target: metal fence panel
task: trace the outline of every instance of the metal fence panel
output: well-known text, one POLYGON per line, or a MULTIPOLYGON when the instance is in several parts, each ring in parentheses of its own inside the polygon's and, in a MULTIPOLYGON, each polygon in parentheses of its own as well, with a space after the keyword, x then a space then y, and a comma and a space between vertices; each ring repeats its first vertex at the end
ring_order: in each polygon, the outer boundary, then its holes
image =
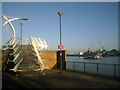
POLYGON ((114 76, 114 65, 104 64, 99 64, 98 66, 99 70, 99 74, 110 76, 114 76))
POLYGON ((73 62, 67 62, 66 65, 66 69, 69 70, 73 70, 73 62))
POLYGON ((80 71, 84 72, 84 63, 82 63, 76 62, 75 65, 75 69, 76 71, 80 71))
POLYGON ((96 73, 97 75, 97 64, 86 63, 85 66, 86 71, 85 69, 85 71, 91 73, 96 73))
POLYGON ((93 73, 101 75, 109 76, 120 77, 120 64, 108 64, 98 63, 94 63, 80 62, 67 61, 66 64, 66 68, 67 70, 78 71, 84 72, 93 73))
POLYGON ((116 77, 120 77, 120 65, 116 65, 116 77))

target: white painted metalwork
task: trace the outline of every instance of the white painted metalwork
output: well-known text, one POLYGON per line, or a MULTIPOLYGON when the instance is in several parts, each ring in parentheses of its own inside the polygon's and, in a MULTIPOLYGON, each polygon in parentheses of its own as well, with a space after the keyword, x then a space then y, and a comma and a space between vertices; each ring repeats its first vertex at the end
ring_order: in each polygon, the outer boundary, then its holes
POLYGON ((14 49, 19 42, 19 40, 15 42, 12 48, 14 49))
MULTIPOLYGON (((22 52, 22 51, 19 50, 20 45, 19 41, 16 41, 16 32, 14 27, 11 22, 11 21, 18 20, 26 20, 28 19, 20 18, 16 18, 12 17, 12 19, 8 19, 7 17, 3 15, 2 17, 5 21, 6 20, 4 24, 2 25, 5 26, 7 24, 9 24, 10 28, 11 26, 12 32, 12 36, 9 41, 5 44, 5 47, 9 47, 7 48, 11 47, 11 50, 12 48, 14 52, 11 54, 14 55, 15 58, 10 62, 14 62, 12 63, 16 64, 13 69, 9 69, 15 72, 18 71, 17 69, 22 61, 23 61, 23 56, 21 60, 21 56, 20 56, 22 52)), ((33 37, 29 37, 29 39, 25 39, 25 45, 27 40, 27 45, 29 41, 29 45, 31 43, 34 53, 35 51, 35 55, 37 58, 40 66, 41 67, 32 71, 38 71, 39 70, 43 71, 45 69, 49 69, 45 67, 44 66, 44 65, 42 61, 43 61, 41 58, 38 50, 47 49, 48 47, 47 42, 46 44, 45 40, 39 38, 33 37)))
POLYGON ((43 70, 44 68, 44 63, 43 65, 42 60, 40 56, 36 46, 37 46, 35 41, 33 37, 29 37, 30 40, 32 45, 35 52, 35 54, 37 57, 40 64, 41 69, 43 70))
POLYGON ((12 35, 11 39, 7 42, 7 44, 12 45, 15 43, 16 37, 16 32, 14 27, 11 22, 11 21, 18 20, 28 20, 24 18, 16 18, 12 17, 12 19, 8 19, 7 17, 3 15, 2 18, 6 20, 4 24, 2 25, 4 26, 8 23, 12 30, 13 35, 12 35))
POLYGON ((37 37, 37 42, 39 42, 39 46, 41 46, 39 48, 40 50, 45 49, 49 48, 48 47, 47 42, 46 44, 45 40, 38 38, 37 37))
POLYGON ((23 51, 21 51, 17 54, 16 55, 12 62, 15 62, 21 53, 23 51))
POLYGON ((21 45, 20 44, 14 49, 13 56, 15 54, 20 47, 21 45))
POLYGON ((39 50, 45 49, 49 48, 48 47, 45 41, 46 40, 43 40, 39 38, 33 37, 29 37, 31 43, 33 47, 33 51, 35 52, 35 57, 36 55, 40 64, 40 67, 42 68, 38 69, 34 70, 34 71, 48 69, 46 66, 45 68, 44 65, 42 61, 43 61, 40 56, 40 54, 38 50, 41 49, 39 50))
POLYGON ((47 42, 46 44, 45 40, 39 38, 33 37, 32 36, 33 41, 36 46, 36 48, 40 50, 45 49, 49 48, 48 47, 47 42))
POLYGON ((9 21, 7 17, 3 15, 3 16, 1 17, 5 19, 7 23, 4 23, 3 26, 8 23, 10 26, 13 32, 13 36, 12 37, 7 43, 8 44, 13 44, 15 40, 16 34, 15 29, 10 20, 9 21))
POLYGON ((48 47, 47 42, 46 44, 45 40, 42 39, 43 45, 44 43, 44 48, 47 49, 48 47))
POLYGON ((38 41, 40 45, 39 49, 42 50, 44 47, 44 45, 40 38, 37 38, 38 41))
POLYGON ((8 69, 15 72, 17 72, 17 69, 22 61, 23 61, 23 57, 15 66, 13 69, 8 69))
POLYGON ((37 48, 37 50, 40 46, 40 45, 36 37, 33 37, 35 44, 37 48))
POLYGON ((22 45, 30 44, 30 42, 29 38, 23 38, 22 41, 22 45))

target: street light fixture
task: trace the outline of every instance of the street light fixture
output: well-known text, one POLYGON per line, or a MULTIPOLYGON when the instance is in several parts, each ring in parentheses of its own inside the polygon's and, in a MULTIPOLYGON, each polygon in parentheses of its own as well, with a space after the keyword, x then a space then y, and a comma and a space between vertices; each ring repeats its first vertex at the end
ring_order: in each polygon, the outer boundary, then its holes
POLYGON ((29 20, 26 18, 21 18, 21 20, 29 20))
POLYGON ((62 50, 63 48, 61 38, 61 16, 63 13, 62 12, 58 12, 60 23, 60 45, 58 45, 58 49, 60 49, 60 73, 62 73, 62 50))

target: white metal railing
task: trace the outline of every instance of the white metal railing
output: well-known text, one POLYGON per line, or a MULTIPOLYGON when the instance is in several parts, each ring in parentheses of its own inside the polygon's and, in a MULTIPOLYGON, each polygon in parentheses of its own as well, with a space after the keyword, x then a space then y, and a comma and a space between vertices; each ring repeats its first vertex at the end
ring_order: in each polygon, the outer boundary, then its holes
POLYGON ((16 52, 17 52, 21 45, 19 44, 14 50, 13 54, 14 56, 16 52))
POLYGON ((19 53, 15 55, 15 57, 12 62, 15 62, 20 55, 22 51, 19 52, 19 53))
POLYGON ((17 40, 16 41, 16 36, 15 39, 14 43, 10 44, 7 44, 7 43, 3 45, 3 49, 2 47, 3 50, 12 49, 16 48, 16 47, 19 43, 21 41, 17 40))
POLYGON ((44 67, 43 61, 40 56, 40 54, 38 50, 47 49, 48 47, 48 46, 45 41, 45 40, 39 38, 33 37, 29 37, 32 47, 32 52, 33 50, 34 54, 37 58, 39 62, 41 68, 39 69, 33 70, 35 71, 39 70, 50 69, 48 67, 44 67))
POLYGON ((113 64, 99 63, 85 62, 80 62, 70 61, 66 61, 66 68, 67 70, 78 71, 90 73, 94 73, 95 74, 109 76, 120 77, 120 64, 113 64))
MULTIPOLYGON (((40 50, 44 48, 46 49, 48 47, 45 41, 40 39, 40 38, 33 37, 29 37, 29 41, 28 39, 24 39, 27 40, 28 43, 32 45, 29 46, 31 46, 33 53, 34 51, 34 56, 36 56, 39 64, 40 66, 41 67, 32 71, 38 71, 39 70, 43 71, 45 69, 49 69, 46 67, 44 67, 44 65, 42 61, 43 61, 40 56, 38 49, 40 49, 40 50)), ((14 52, 11 54, 14 55, 14 59, 8 62, 11 62, 15 64, 14 68, 12 69, 8 69, 13 71, 16 72, 17 70, 17 69, 22 61, 23 61, 23 57, 21 53, 22 53, 22 50, 20 49, 21 43, 20 45, 19 41, 16 41, 12 46, 11 50, 12 48, 14 52)))
POLYGON ((5 21, 6 20, 3 24, 4 27, 7 23, 8 23, 12 30, 13 35, 12 35, 11 39, 6 43, 9 44, 14 44, 16 39, 16 31, 12 23, 11 22, 11 21, 18 20, 28 20, 24 18, 21 18, 9 17, 9 20, 6 16, 2 15, 2 17, 5 21), (11 18, 11 19, 10 20, 10 18, 11 18))
POLYGON ((20 61, 15 65, 13 69, 8 69, 15 72, 17 72, 17 69, 22 61, 23 61, 23 57, 21 60, 20 58, 20 61))
POLYGON ((34 40, 35 39, 31 37, 29 38, 33 47, 34 52, 35 50, 35 55, 36 55, 40 64, 41 69, 43 70, 44 68, 44 63, 43 65, 42 60, 40 56, 36 46, 37 46, 34 40))
POLYGON ((14 44, 12 48, 14 49, 16 46, 17 44, 18 46, 19 40, 17 40, 14 44))

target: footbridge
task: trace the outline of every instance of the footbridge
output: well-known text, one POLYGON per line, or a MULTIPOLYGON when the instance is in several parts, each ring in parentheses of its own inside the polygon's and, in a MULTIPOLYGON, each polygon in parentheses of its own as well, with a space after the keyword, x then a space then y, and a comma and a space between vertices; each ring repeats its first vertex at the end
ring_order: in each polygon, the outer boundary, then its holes
POLYGON ((30 35, 30 37, 26 39, 22 39, 22 42, 24 42, 24 44, 21 43, 21 39, 17 39, 16 32, 16 31, 12 23, 10 22, 17 20, 25 20, 25 18, 15 18, 13 17, 8 19, 7 17, 3 15, 2 18, 6 21, 3 23, 3 27, 5 27, 8 23, 12 30, 12 36, 8 41, 8 42, 3 45, 2 49, 4 50, 8 50, 11 52, 9 52, 7 61, 5 63, 4 67, 2 67, 3 72, 4 70, 16 72, 29 71, 43 71, 44 69, 48 69, 48 68, 44 66, 43 61, 40 56, 39 53, 39 51, 43 49, 47 49, 48 47, 48 46, 45 40, 43 39, 41 39, 37 37, 31 37, 30 35))

